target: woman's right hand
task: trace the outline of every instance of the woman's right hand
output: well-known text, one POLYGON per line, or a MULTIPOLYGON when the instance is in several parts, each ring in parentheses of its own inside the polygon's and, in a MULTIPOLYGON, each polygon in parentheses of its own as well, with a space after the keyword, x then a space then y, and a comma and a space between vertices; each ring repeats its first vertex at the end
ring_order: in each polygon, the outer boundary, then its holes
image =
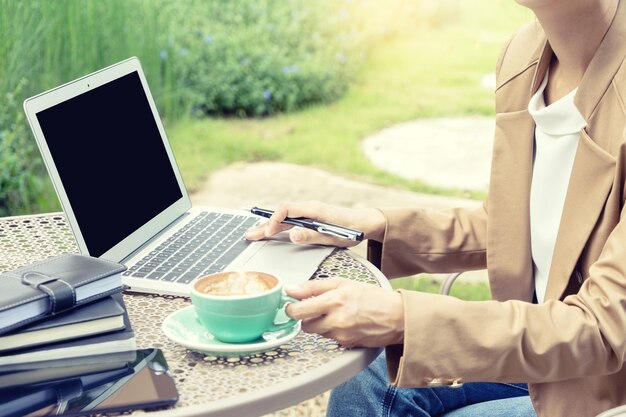
POLYGON ((279 205, 267 222, 251 228, 245 234, 245 238, 249 240, 260 240, 274 235, 285 230, 292 229, 289 234, 291 241, 295 243, 308 244, 318 244, 345 247, 353 246, 359 243, 310 230, 281 223, 287 217, 305 217, 324 222, 359 230, 364 232, 364 238, 382 241, 385 229, 386 221, 382 212, 374 208, 355 209, 339 207, 315 201, 308 202, 286 202, 279 205))

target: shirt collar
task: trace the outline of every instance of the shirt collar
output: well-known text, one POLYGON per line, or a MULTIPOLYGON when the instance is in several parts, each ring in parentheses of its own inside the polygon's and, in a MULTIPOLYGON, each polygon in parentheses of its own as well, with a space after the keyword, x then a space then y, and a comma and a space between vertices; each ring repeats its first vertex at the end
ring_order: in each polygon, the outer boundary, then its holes
POLYGON ((547 106, 545 105, 544 94, 548 79, 548 72, 546 71, 543 81, 536 92, 531 98, 528 106, 528 110, 535 122, 539 130, 548 135, 561 136, 576 133, 586 126, 586 121, 574 103, 574 99, 577 93, 578 87, 556 101, 547 106))

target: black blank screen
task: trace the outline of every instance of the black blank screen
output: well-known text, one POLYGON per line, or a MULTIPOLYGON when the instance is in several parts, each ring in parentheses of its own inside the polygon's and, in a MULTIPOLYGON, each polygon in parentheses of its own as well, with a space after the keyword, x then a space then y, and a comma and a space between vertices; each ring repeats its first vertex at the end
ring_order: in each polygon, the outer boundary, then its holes
POLYGON ((180 189, 137 72, 134 72, 38 113, 37 117, 86 244, 90 255, 98 257, 182 197, 180 189))

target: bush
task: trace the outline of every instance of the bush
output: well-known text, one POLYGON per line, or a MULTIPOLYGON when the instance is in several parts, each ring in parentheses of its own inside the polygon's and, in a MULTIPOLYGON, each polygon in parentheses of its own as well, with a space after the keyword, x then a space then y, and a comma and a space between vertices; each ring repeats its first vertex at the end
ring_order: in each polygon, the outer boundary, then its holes
POLYGON ((357 68, 363 53, 358 44, 363 39, 352 19, 349 0, 180 0, 109 0, 105 1, 43 0, 20 1, 0 0, 0 97, 4 101, 0 111, 0 215, 33 212, 58 205, 43 170, 43 165, 23 115, 21 104, 25 98, 132 56, 139 56, 161 115, 169 122, 193 111, 197 115, 212 114, 246 116, 266 115, 298 109, 310 104, 328 102, 341 97, 357 68))
POLYGON ((0 115, 0 216, 29 213, 42 207, 52 208, 56 207, 56 200, 49 187, 46 186, 44 168, 36 149, 31 142, 24 114, 21 110, 21 106, 16 99, 26 82, 22 80, 13 91, 2 96, 3 110, 0 115))
POLYGON ((171 53, 165 55, 165 60, 171 60, 183 88, 189 91, 191 104, 195 114, 215 114, 245 116, 257 116, 296 110, 314 103, 326 103, 336 100, 344 93, 363 56, 359 43, 363 38, 349 19, 350 13, 346 2, 333 0, 285 1, 257 0, 259 1, 233 0, 232 1, 188 2, 188 9, 195 12, 183 16, 173 27, 174 35, 171 53))

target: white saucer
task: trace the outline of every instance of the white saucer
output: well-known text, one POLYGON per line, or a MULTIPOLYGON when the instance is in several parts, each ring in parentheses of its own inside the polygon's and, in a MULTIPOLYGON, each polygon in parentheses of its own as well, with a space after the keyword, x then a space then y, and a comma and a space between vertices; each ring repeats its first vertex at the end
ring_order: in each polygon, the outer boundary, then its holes
POLYGON ((300 322, 289 328, 274 332, 266 332, 259 339, 244 343, 227 343, 217 340, 200 322, 197 317, 193 306, 188 306, 167 316, 162 325, 162 330, 167 337, 173 341, 192 350, 205 354, 220 356, 245 356, 269 350, 277 346, 284 344, 294 338, 300 332, 300 322))

